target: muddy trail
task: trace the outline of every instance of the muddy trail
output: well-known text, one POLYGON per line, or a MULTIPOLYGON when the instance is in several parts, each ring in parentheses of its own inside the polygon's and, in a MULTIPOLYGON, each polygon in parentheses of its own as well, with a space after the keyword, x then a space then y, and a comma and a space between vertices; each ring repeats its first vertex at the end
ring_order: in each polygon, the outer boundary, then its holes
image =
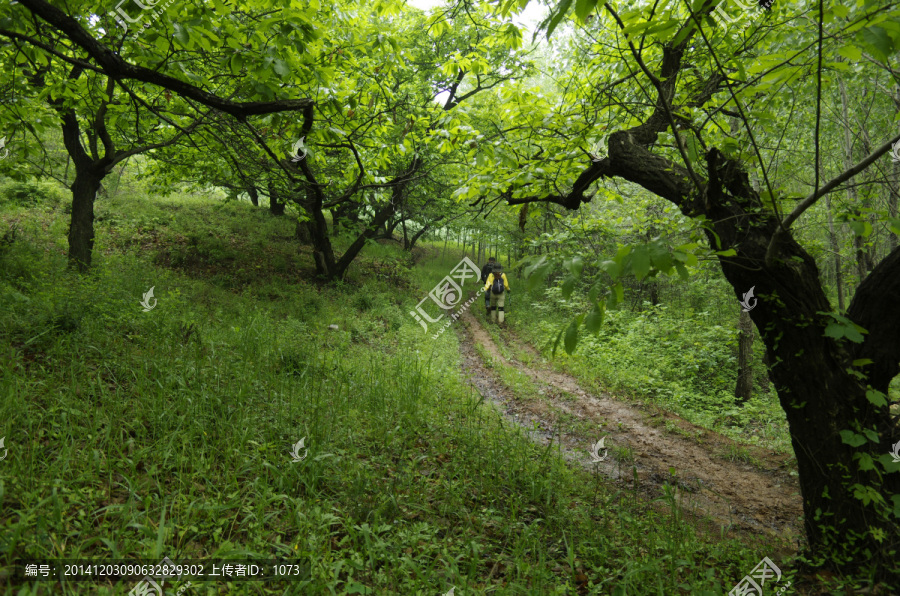
POLYGON ((649 500, 662 496, 664 483, 673 488, 683 511, 701 526, 717 534, 720 528, 729 536, 767 535, 782 542, 785 554, 796 550, 802 535, 802 505, 797 478, 789 473, 796 468, 791 457, 757 447, 739 444, 726 437, 687 422, 676 415, 647 406, 618 400, 605 393, 594 395, 584 390, 575 377, 553 370, 534 348, 519 339, 507 328, 500 332, 508 352, 519 356, 507 359, 484 327, 484 315, 475 316, 469 310, 462 318, 460 347, 465 375, 481 395, 497 404, 507 420, 522 427, 536 441, 545 445, 552 440, 570 463, 600 472, 621 487, 636 489, 649 500), (523 374, 539 389, 537 398, 518 394, 502 383, 497 367, 510 367, 523 374), (605 449, 597 451, 603 461, 596 464, 590 454, 593 444, 604 436, 605 449))

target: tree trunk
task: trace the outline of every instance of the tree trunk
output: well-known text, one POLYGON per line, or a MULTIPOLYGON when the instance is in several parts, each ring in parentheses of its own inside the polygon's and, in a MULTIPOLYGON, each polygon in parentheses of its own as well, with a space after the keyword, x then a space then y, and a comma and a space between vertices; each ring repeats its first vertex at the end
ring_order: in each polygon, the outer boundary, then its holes
POLYGON ((92 251, 94 243, 94 202, 103 178, 103 174, 92 168, 80 168, 76 166, 76 176, 71 187, 72 195, 72 206, 71 221, 68 236, 69 249, 68 256, 69 266, 75 268, 80 272, 85 272, 90 268, 92 259, 92 251))
POLYGON ((652 306, 658 306, 660 302, 659 297, 659 291, 658 282, 656 279, 652 279, 647 282, 649 293, 649 299, 652 306))
MULTIPOLYGON (((890 218, 898 218, 898 203, 900 203, 900 161, 896 161, 892 163, 892 183, 889 191, 888 204, 888 211, 890 218)), ((898 247, 898 235, 889 230, 888 235, 889 246, 891 252, 898 247)))
POLYGON ((312 215, 310 222, 307 222, 311 236, 312 244, 314 248, 313 255, 317 274, 324 276, 329 279, 334 279, 336 272, 335 264, 336 264, 333 248, 328 233, 327 222, 322 211, 318 209, 311 208, 306 211, 312 215))
MULTIPOLYGON (((887 473, 891 444, 900 436, 894 428, 886 402, 876 391, 887 394, 888 386, 900 370, 900 251, 896 249, 867 276, 856 292, 845 317, 868 331, 857 344, 842 336, 848 330, 829 314, 832 310, 822 287, 815 259, 794 239, 792 231, 782 231, 782 221, 752 188, 742 164, 713 147, 705 154, 707 182, 680 164, 650 151, 660 132, 670 126, 660 105, 644 123, 609 134, 609 156, 585 169, 566 195, 506 200, 509 205, 542 199, 575 210, 590 199, 582 193, 601 177, 624 178, 677 205, 685 216, 711 222, 705 232, 709 246, 717 250, 735 249, 734 256, 716 256, 737 301, 753 286, 759 303, 749 313, 765 345, 771 365, 770 374, 787 419, 798 468, 806 534, 812 555, 825 557, 831 568, 850 573, 875 568, 880 580, 900 582, 891 546, 900 542, 900 525, 893 513, 894 501, 900 497, 900 473, 887 473)), ((674 87, 673 65, 679 64, 680 56, 665 55, 661 94, 674 87)))
POLYGON ((738 348, 738 367, 735 394, 738 403, 744 403, 752 397, 753 379, 751 365, 752 348, 754 336, 752 320, 748 312, 741 308, 739 319, 738 348))
MULTIPOLYGON (((860 285, 866 277, 869 271, 867 255, 866 241, 864 237, 854 233, 854 243, 857 274, 860 285)), ((861 212, 858 210, 854 210, 854 214, 861 219, 861 212)))
MULTIPOLYGON (((818 268, 813 258, 787 233, 777 241, 777 258, 767 261, 766 249, 779 227, 777 218, 767 211, 739 166, 713 148, 707 156, 710 183, 706 199, 694 199, 684 171, 678 167, 672 176, 682 176, 684 199, 675 201, 686 215, 703 213, 715 224, 706 232, 710 245, 736 249, 736 257, 718 257, 725 276, 739 297, 754 285, 760 304, 749 313, 764 341, 772 363, 771 375, 782 407, 786 414, 798 467, 807 539, 814 553, 827 553, 839 568, 848 569, 877 562, 877 554, 888 557, 878 534, 883 532, 893 544, 900 538, 900 528, 892 515, 876 502, 861 500, 858 486, 880 495, 890 504, 892 495, 900 495, 900 474, 883 474, 863 467, 860 456, 866 461, 877 460, 890 451, 893 432, 887 405, 877 405, 867 398, 867 385, 886 394, 891 379, 900 371, 900 316, 895 305, 900 296, 900 250, 895 251, 868 276, 856 293, 846 316, 869 332, 860 345, 826 336, 825 329, 835 321, 825 313, 832 311, 819 280, 818 268), (846 444, 840 432, 850 431, 859 436, 862 428, 874 433, 858 446, 846 444), (852 363, 863 358, 873 361, 861 371, 852 363), (859 379, 857 372, 864 372, 869 378, 859 379)), ((643 159, 627 159, 628 177, 646 181, 648 186, 660 188, 652 177, 661 175, 643 159)), ((620 160, 631 151, 615 132, 612 151, 620 160)), ((879 566, 887 570, 892 561, 884 557, 879 566)))
MULTIPOLYGON (((839 87, 841 98, 843 137, 843 163, 845 169, 853 166, 851 128, 848 107, 848 102, 845 83, 843 79, 839 79, 839 87)), ((865 253, 865 239, 860 235, 854 233, 854 242, 857 272, 860 285, 865 278, 867 273, 865 253)), ((847 188, 847 197, 849 205, 859 205, 856 185, 849 184, 847 188)), ((858 218, 861 212, 854 209, 854 213, 858 218)))
MULTIPOLYGON (((892 166, 889 186, 888 209, 889 216, 892 218, 898 218, 898 203, 900 203, 900 161, 892 161, 892 166)), ((891 252, 897 248, 898 244, 898 235, 890 231, 888 233, 890 250, 891 252)), ((900 110, 900 84, 895 89, 894 95, 892 99, 897 109, 900 110)))
MULTIPOLYGON (((333 267, 333 272, 331 276, 334 279, 342 279, 350 265, 355 258, 365 245, 367 240, 376 236, 383 223, 394 214, 395 210, 393 203, 388 203, 376 211, 375 217, 366 230, 364 230, 348 248, 333 267)), ((398 185, 395 189, 395 193, 402 190, 403 185, 398 185)))
MULTIPOLYGON (((894 516, 876 501, 863 502, 859 491, 874 491, 890 503, 893 495, 900 495, 900 474, 884 474, 863 464, 889 454, 894 433, 887 406, 867 397, 868 386, 886 395, 890 381, 900 370, 900 314, 895 306, 900 296, 900 250, 894 251, 860 284, 846 316, 869 332, 860 344, 826 335, 826 330, 835 320, 827 314, 832 310, 822 288, 815 260, 787 233, 777 238, 777 258, 766 260, 766 249, 779 227, 778 218, 765 209, 739 165, 713 149, 707 156, 710 181, 707 198, 676 201, 686 215, 703 213, 714 223, 706 233, 710 245, 736 249, 734 257, 718 257, 724 274, 738 297, 755 285, 758 305, 749 313, 762 337, 772 363, 771 376, 788 421, 798 467, 806 533, 812 552, 825 553, 839 569, 854 569, 874 562, 886 571, 893 564, 878 534, 883 533, 891 544, 900 539, 900 529, 894 516), (845 443, 841 433, 849 431, 864 440, 855 446, 845 443), (855 360, 872 360, 871 364, 854 365, 855 360), (873 434, 863 436, 862 428, 873 434)), ((632 176, 652 184, 660 172, 647 167, 646 160, 629 160, 628 168, 641 168, 632 176)), ((621 137, 614 136, 617 153, 621 137)), ((685 176, 680 169, 673 174, 685 176)), ((694 196, 685 188, 685 196, 694 196)))
POLYGON ((257 188, 251 184, 247 190, 249 197, 251 202, 254 207, 259 207, 259 196, 257 188))
POLYGON ((419 239, 430 229, 432 225, 440 221, 444 217, 441 217, 423 226, 420 230, 416 232, 410 240, 409 245, 407 250, 412 250, 419 239))
POLYGON ((269 199, 270 201, 269 210, 272 215, 277 216, 283 216, 285 212, 286 203, 280 201, 276 194, 270 193, 269 199))
POLYGON ((295 232, 295 236, 301 244, 306 245, 312 244, 312 233, 310 229, 309 222, 305 221, 301 221, 298 219, 296 223, 295 232))
POLYGON ((832 205, 830 194, 826 196, 826 207, 830 241, 833 258, 834 273, 837 292, 839 312, 845 312, 843 281, 842 270, 842 263, 839 244, 833 221, 832 205))

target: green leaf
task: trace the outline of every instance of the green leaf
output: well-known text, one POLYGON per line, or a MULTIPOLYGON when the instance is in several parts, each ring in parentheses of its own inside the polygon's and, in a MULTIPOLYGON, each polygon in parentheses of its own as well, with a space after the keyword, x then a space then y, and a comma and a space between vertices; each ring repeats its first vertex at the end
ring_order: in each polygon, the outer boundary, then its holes
POLYGON ((864 42, 873 49, 881 60, 886 60, 892 52, 892 41, 886 31, 882 27, 874 26, 869 26, 861 31, 861 36, 864 42))
POLYGON ((865 471, 871 470, 875 468, 874 463, 870 455, 866 453, 861 453, 863 454, 859 454, 859 469, 865 471))
MULTIPOLYGON (((877 458, 877 462, 881 463, 885 471, 889 473, 894 472, 900 472, 900 461, 894 461, 891 453, 884 453, 877 458)), ((892 498, 895 504, 895 509, 894 514, 900 519, 900 495, 894 495, 892 498)))
POLYGON ((601 329, 604 316, 603 304, 599 304, 586 316, 584 323, 585 327, 589 333, 597 333, 601 329))
POLYGON ((572 354, 577 346, 578 338, 578 328, 581 322, 582 317, 580 316, 571 322, 566 331, 565 334, 564 344, 565 350, 568 354, 572 354))
POLYGON ((841 436, 843 444, 847 444, 853 447, 858 447, 866 443, 866 439, 863 435, 857 434, 852 431, 848 430, 843 430, 839 433, 841 436))
POLYGON ((571 6, 572 0, 561 0, 557 6, 557 9, 555 13, 551 15, 547 28, 547 38, 549 39, 555 29, 565 16, 571 6))
POLYGON ((842 315, 826 312, 818 312, 817 314, 825 315, 834 318, 835 322, 829 324, 826 328, 824 334, 827 337, 831 337, 837 339, 846 338, 856 343, 861 343, 864 339, 862 334, 868 333, 865 329, 854 323, 848 318, 842 315))
POLYGON ((575 12, 577 17, 581 22, 584 22, 595 7, 597 3, 597 0, 576 0, 575 12))
POLYGON ((687 270, 681 262, 677 261, 673 263, 678 274, 681 279, 686 281, 690 278, 687 270))
POLYGON ((671 254, 663 242, 659 240, 655 240, 649 244, 650 257, 653 266, 667 274, 671 272, 673 264, 671 254))
POLYGON ((582 273, 584 263, 582 257, 576 255, 571 259, 566 261, 565 266, 571 273, 575 278, 580 278, 582 273))
POLYGON ((236 52, 232 56, 230 62, 230 66, 232 73, 236 75, 240 74, 244 61, 243 57, 240 53, 236 52))
POLYGON ((847 59, 851 62, 856 62, 862 59, 862 51, 858 47, 851 45, 845 45, 838 49, 837 52, 839 55, 847 59))
POLYGON ((576 278, 568 274, 564 280, 562 285, 561 294, 564 299, 568 299, 573 292, 576 282, 576 278))
POLYGON ((870 223, 866 221, 861 221, 857 220, 847 222, 848 226, 852 229, 856 236, 859 236, 865 238, 869 236, 872 232, 872 227, 870 223))
POLYGON ((276 59, 274 62, 274 69, 277 74, 281 76, 287 76, 292 72, 287 64, 287 63, 280 59, 276 59))
POLYGON ((544 256, 534 264, 525 270, 526 280, 526 289, 530 291, 536 288, 543 283, 553 266, 553 263, 548 260, 546 256, 544 256))
POLYGON ((612 286, 613 293, 609 296, 608 301, 608 307, 611 309, 617 308, 618 304, 624 303, 624 293, 622 283, 618 283, 612 286))
MULTIPOLYGON (((676 36, 671 43, 672 46, 676 46, 680 44, 689 35, 694 32, 694 30, 696 27, 696 23, 691 19, 687 24, 676 36)), ((693 11, 697 13, 697 10, 693 11)))
POLYGON ((650 269, 650 257, 648 248, 645 244, 634 247, 631 255, 632 261, 632 270, 638 280, 642 280, 648 273, 650 269))
POLYGON ((866 398, 874 405, 879 406, 886 406, 888 403, 883 393, 879 391, 875 390, 867 390, 866 394, 866 398))
POLYGON ((555 356, 557 350, 560 342, 566 330, 564 329, 559 332, 559 333, 554 343, 554 345, 552 351, 552 355, 555 356))
POLYGON ((611 260, 607 260, 600 264, 601 269, 605 270, 610 276, 614 279, 618 278, 621 274, 622 268, 620 263, 611 260))
POLYGON ((831 323, 826 328, 824 334, 825 336, 837 339, 846 338, 856 343, 861 343, 864 338, 857 330, 850 326, 839 323, 831 323))
POLYGON ((892 232, 897 235, 900 235, 900 218, 889 218, 889 227, 892 232))
POLYGON ((184 47, 189 49, 192 45, 191 43, 190 36, 186 28, 179 23, 174 23, 174 36, 177 41, 184 47))

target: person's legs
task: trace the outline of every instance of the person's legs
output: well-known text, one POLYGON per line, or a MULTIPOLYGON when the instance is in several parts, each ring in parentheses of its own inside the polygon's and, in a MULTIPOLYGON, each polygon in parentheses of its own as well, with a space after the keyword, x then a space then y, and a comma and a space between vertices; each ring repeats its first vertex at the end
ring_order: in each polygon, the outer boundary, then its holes
POLYGON ((491 304, 490 300, 491 295, 491 291, 489 288, 484 295, 485 300, 486 316, 490 318, 491 310, 491 304))
POLYGON ((492 322, 497 320, 497 303, 498 297, 503 295, 496 295, 491 292, 490 302, 491 300, 491 318, 492 322))
POLYGON ((505 315, 504 311, 505 299, 506 293, 504 293, 497 295, 497 309, 499 312, 499 323, 504 323, 504 315, 505 315))

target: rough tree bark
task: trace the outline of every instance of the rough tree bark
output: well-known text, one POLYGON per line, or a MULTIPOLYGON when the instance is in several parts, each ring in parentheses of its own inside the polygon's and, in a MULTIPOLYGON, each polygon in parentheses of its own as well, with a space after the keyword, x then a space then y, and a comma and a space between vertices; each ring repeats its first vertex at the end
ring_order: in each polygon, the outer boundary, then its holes
POLYGON ((845 307, 842 262, 840 251, 840 247, 833 220, 833 212, 830 194, 826 198, 826 204, 827 218, 829 230, 829 236, 833 259, 833 264, 835 281, 838 298, 838 307, 840 312, 845 312, 845 307))
POLYGON ((72 195, 72 208, 68 239, 69 246, 68 257, 70 265, 81 272, 87 271, 91 266, 94 241, 94 201, 105 173, 91 164, 80 169, 76 163, 76 177, 71 187, 72 195))
POLYGON ((735 394, 738 403, 744 403, 752 397, 753 381, 752 370, 750 364, 751 360, 754 335, 752 319, 747 311, 741 309, 739 319, 738 330, 738 367, 735 394))
POLYGON ((308 245, 312 244, 312 235, 309 224, 305 221, 301 221, 298 219, 296 223, 295 232, 295 236, 300 243, 304 245, 308 245))
POLYGON ((286 203, 281 201, 279 197, 275 194, 270 193, 269 198, 269 209, 270 213, 274 216, 283 216, 285 212, 286 207, 286 203))

